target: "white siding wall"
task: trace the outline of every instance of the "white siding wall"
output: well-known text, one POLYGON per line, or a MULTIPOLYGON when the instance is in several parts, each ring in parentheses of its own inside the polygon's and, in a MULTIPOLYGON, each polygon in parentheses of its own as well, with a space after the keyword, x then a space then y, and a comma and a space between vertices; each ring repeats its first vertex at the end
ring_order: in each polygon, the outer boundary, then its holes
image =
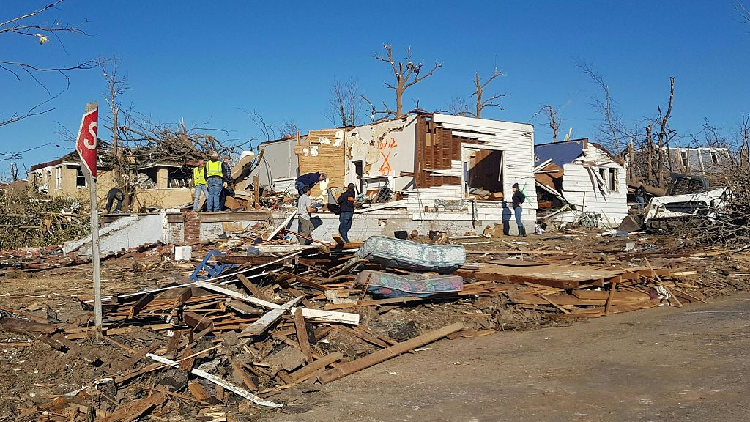
MULTIPOLYGON (((583 156, 572 163, 564 164, 563 189, 563 195, 568 202, 576 206, 578 211, 598 213, 601 215, 600 224, 606 226, 617 227, 628 214, 627 199, 627 188, 625 170, 623 166, 611 160, 609 156, 590 144, 583 156), (617 170, 616 191, 609 191, 607 182, 603 193, 592 177, 592 173, 599 175, 600 169, 604 169, 608 178, 610 167, 617 170)), ((565 216, 560 216, 563 221, 571 221, 577 213, 569 213, 565 216)))

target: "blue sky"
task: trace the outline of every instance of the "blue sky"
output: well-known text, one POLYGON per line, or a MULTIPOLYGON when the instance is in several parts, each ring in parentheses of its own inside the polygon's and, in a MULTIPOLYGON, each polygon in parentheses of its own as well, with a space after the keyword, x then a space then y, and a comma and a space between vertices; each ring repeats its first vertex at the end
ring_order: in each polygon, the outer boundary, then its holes
MULTIPOLYGON (((220 139, 263 138, 259 130, 242 110, 258 110, 271 125, 292 120, 304 131, 332 126, 326 115, 333 79, 358 81, 361 91, 379 105, 384 99, 395 109, 395 95, 382 84, 393 76, 388 66, 372 59, 386 41, 392 44, 397 58, 411 45, 413 58, 428 66, 437 60, 444 64, 432 77, 409 89, 404 96, 406 110, 418 103, 427 110, 446 109, 453 96, 470 97, 474 72, 490 75, 495 61, 505 75, 491 85, 491 91, 508 95, 502 99, 504 110, 489 109, 482 117, 534 123, 538 143, 551 141, 551 132, 542 118, 531 119, 543 103, 561 108, 561 133, 573 127, 573 137, 594 137, 600 116, 591 106, 591 99, 601 92, 576 66, 576 60, 586 61, 606 79, 623 120, 630 126, 639 125, 667 103, 670 75, 676 78, 675 104, 671 125, 681 136, 699 132, 705 116, 729 134, 749 112, 750 24, 743 23, 732 0, 700 1, 506 1, 358 2, 218 1, 68 0, 41 16, 36 22, 63 22, 81 27, 88 35, 67 34, 42 46, 32 38, 0 33, 0 60, 21 61, 46 66, 68 65, 102 56, 120 58, 120 72, 126 75, 130 88, 121 98, 122 102, 164 124, 184 120, 188 125, 228 129, 228 134, 218 133, 220 139)), ((34 148, 17 163, 22 167, 52 159, 74 148, 60 134, 61 128, 76 131, 85 103, 97 100, 104 111, 105 82, 98 70, 71 72, 70 89, 49 104, 56 110, 0 128, 0 154, 34 148)), ((27 76, 20 80, 0 70, 0 121, 47 98, 45 91, 27 76)), ((34 0, 1 0, 0 22, 50 2, 34 0)), ((65 80, 50 74, 41 78, 51 92, 60 91, 65 80)), ((9 161, 0 156, 0 174, 7 171, 9 161)))

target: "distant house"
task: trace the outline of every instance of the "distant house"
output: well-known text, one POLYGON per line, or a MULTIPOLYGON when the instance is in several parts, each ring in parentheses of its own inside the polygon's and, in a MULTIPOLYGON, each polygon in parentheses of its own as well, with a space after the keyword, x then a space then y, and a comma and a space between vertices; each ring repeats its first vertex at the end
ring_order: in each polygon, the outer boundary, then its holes
POLYGON ((565 211, 557 212, 554 216, 554 220, 562 222, 572 222, 585 218, 587 224, 593 224, 602 227, 617 227, 628 214, 626 174, 624 165, 602 146, 583 138, 559 143, 541 144, 535 146, 536 166, 535 170, 537 186, 547 208, 560 209, 567 205, 565 211))
MULTIPOLYGON (((533 125, 439 114, 417 114, 355 127, 313 130, 298 139, 288 138, 260 145, 265 152, 259 169, 261 183, 275 184, 278 191, 279 182, 292 181, 300 174, 322 171, 328 175, 328 187, 343 187, 353 182, 359 191, 389 201, 371 208, 392 210, 383 217, 371 215, 373 224, 405 230, 415 228, 438 230, 466 230, 493 223, 507 223, 511 214, 508 204, 513 183, 518 183, 527 196, 522 218, 529 231, 533 230, 536 218, 536 195, 533 171, 533 125), (292 149, 294 158, 285 155, 292 149), (263 176, 267 170, 271 176, 263 176)), ((322 194, 317 185, 311 194, 315 197, 322 194)), ((510 225, 511 234, 516 232, 515 223, 510 225)), ((355 232, 358 223, 355 216, 355 232)))
MULTIPOLYGON (((172 163, 149 163, 138 169, 138 178, 134 201, 131 209, 136 210, 154 208, 159 209, 177 207, 191 203, 192 199, 191 187, 192 183, 192 174, 191 169, 172 163)), ((31 167, 28 173, 28 182, 36 190, 54 197, 60 196, 84 199, 88 199, 89 195, 86 182, 77 153, 73 152, 55 160, 49 162, 37 164, 31 167)), ((97 196, 101 209, 106 203, 107 193, 114 185, 114 174, 110 168, 103 166, 98 166, 97 189, 97 196)))
MULTIPOLYGON (((732 160, 731 154, 727 148, 701 147, 696 148, 680 147, 663 148, 664 166, 667 173, 676 173, 703 177, 711 181, 712 185, 721 180, 722 173, 726 171, 732 160)), ((629 160, 628 167, 629 176, 628 183, 636 186, 639 182, 648 180, 649 167, 648 152, 644 150, 638 150, 633 152, 632 158, 625 156, 629 160)), ((656 179, 657 160, 653 160, 651 165, 652 179, 656 179)))

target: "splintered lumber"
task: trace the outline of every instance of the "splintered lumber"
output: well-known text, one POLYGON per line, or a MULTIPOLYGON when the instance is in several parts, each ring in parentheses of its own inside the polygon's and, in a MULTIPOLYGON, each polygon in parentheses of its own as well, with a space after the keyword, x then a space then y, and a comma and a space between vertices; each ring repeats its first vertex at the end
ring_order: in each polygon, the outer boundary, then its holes
POLYGON ((292 219, 293 218, 297 215, 297 210, 296 210, 290 214, 282 223, 273 230, 265 240, 270 240, 274 238, 279 232, 280 231, 287 226, 292 219))
POLYGON ((358 314, 334 311, 330 311, 307 308, 298 308, 301 312, 303 317, 312 321, 318 322, 335 323, 341 323, 351 325, 358 325, 360 321, 360 315, 358 314))
POLYGON ((276 322, 280 318, 304 297, 300 296, 268 312, 255 322, 251 324, 240 333, 240 336, 252 336, 261 334, 267 330, 269 326, 276 322))
MULTIPOLYGON (((251 401, 256 404, 267 407, 278 408, 282 407, 283 405, 268 400, 264 400, 248 391, 242 388, 220 378, 200 369, 192 369, 190 373, 207 380, 225 389, 229 390, 242 397, 251 401)), ((147 356, 160 363, 173 367, 179 367, 179 362, 168 359, 158 355, 150 354, 150 352, 147 356)))
POLYGON ((132 319, 147 305, 155 298, 155 293, 148 293, 139 299, 132 307, 128 315, 128 319, 132 319))
POLYGON ((117 410, 103 419, 102 422, 113 422, 118 421, 129 422, 134 420, 153 407, 160 404, 166 400, 166 395, 162 392, 158 392, 150 396, 121 407, 117 410))
POLYGON ((248 279, 245 275, 241 274, 237 274, 237 277, 246 289, 254 296, 262 300, 269 300, 262 291, 248 279))
POLYGON ((369 355, 341 365, 322 374, 319 378, 321 382, 326 383, 337 380, 341 378, 384 361, 418 347, 423 346, 436 340, 449 335, 460 330, 464 327, 463 323, 459 322, 419 336, 384 349, 379 350, 369 355))
POLYGON ((247 302, 268 308, 272 309, 276 309, 280 307, 280 305, 260 299, 237 292, 224 288, 208 282, 202 281, 198 281, 194 283, 198 287, 213 291, 218 292, 236 299, 242 300, 247 302))
POLYGON ((611 284, 609 294, 606 300, 605 307, 605 315, 610 313, 611 311, 612 303, 615 293, 617 283, 618 282, 614 281, 611 284))
POLYGON ((299 342, 299 346, 306 358, 306 362, 310 363, 313 359, 308 335, 306 325, 303 314, 301 308, 297 308, 294 313, 294 320, 298 342, 299 342))
POLYGON ((291 378, 296 382, 301 382, 312 376, 316 372, 337 361, 342 359, 345 356, 340 352, 334 352, 305 366, 290 374, 291 378))

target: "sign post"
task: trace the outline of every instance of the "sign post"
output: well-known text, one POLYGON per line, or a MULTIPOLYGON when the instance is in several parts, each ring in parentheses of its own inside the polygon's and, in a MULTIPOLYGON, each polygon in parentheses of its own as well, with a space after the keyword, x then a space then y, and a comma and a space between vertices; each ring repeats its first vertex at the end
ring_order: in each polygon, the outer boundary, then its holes
POLYGON ((96 188, 97 165, 97 140, 98 106, 95 101, 94 103, 87 103, 80 127, 76 144, 76 149, 81 159, 84 172, 90 190, 92 251, 94 299, 94 316, 97 339, 102 337, 102 322, 103 318, 101 298, 100 271, 100 251, 96 188))

